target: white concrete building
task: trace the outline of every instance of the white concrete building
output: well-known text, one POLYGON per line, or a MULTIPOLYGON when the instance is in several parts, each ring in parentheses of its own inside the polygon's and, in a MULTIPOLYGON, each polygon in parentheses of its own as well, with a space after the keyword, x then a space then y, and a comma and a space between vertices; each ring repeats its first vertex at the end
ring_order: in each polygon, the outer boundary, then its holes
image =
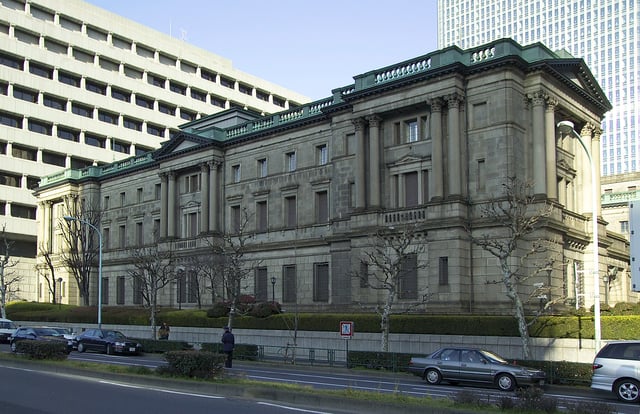
MULTIPOLYGON (((9 239, 13 241, 11 255, 18 260, 18 272, 26 274, 35 272, 37 206, 32 191, 41 177, 64 169, 106 164, 157 148, 177 132, 180 125, 229 108, 243 108, 267 115, 309 101, 307 97, 235 69, 231 61, 79 0, 0 0, 0 216, 0 225, 4 225, 9 239)), ((22 287, 12 298, 36 300, 42 293, 22 287)))

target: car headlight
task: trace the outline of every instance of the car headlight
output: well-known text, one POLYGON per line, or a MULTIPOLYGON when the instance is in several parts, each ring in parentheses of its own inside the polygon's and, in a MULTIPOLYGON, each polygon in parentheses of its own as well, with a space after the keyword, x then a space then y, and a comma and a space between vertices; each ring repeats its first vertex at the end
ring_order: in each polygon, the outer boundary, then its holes
POLYGON ((125 343, 123 342, 115 342, 115 346, 124 347, 125 345, 125 343))

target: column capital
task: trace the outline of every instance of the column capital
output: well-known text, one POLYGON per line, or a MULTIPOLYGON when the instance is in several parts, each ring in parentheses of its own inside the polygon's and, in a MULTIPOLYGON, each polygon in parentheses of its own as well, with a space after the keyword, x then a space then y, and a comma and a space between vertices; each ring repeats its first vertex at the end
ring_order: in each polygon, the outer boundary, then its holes
POLYGON ((449 108, 459 108, 464 99, 464 96, 456 92, 446 96, 447 103, 449 108))
POLYGON ((541 90, 533 92, 527 95, 527 98, 532 102, 533 106, 541 106, 545 105, 548 96, 545 91, 541 90))
POLYGON ((210 163, 208 162, 202 162, 199 164, 201 172, 208 172, 210 168, 210 163))
POLYGON ((441 112, 444 103, 442 98, 438 97, 434 98, 432 98, 429 102, 430 107, 431 105, 431 111, 434 112, 441 112))
POLYGON ((549 112, 554 112, 558 104, 558 99, 555 97, 550 95, 546 95, 546 111, 549 112))
POLYGON ((378 127, 380 124, 383 118, 377 115, 369 115, 371 116, 367 116, 366 119, 371 127, 378 127))
POLYGON ((584 137, 593 137, 593 134, 595 129, 595 125, 591 123, 586 123, 580 131, 580 135, 584 137))
POLYGON ((361 118, 356 118, 358 119, 353 119, 352 122, 354 126, 356 131, 361 131, 365 124, 365 120, 361 118))

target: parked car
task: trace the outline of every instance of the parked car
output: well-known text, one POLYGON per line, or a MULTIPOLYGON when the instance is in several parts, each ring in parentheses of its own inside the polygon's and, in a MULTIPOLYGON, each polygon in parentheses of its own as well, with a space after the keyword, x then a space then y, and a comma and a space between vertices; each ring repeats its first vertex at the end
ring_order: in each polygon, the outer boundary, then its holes
POLYGON ((483 349, 456 347, 445 347, 425 357, 411 357, 408 370, 413 373, 420 376, 433 386, 445 381, 453 385, 462 382, 491 384, 504 391, 510 391, 525 385, 544 385, 546 375, 544 371, 508 363, 505 359, 494 353, 483 349))
POLYGON ((127 338, 123 333, 114 330, 100 329, 88 329, 76 337, 77 346, 78 352, 84 352, 88 350, 103 352, 109 354, 119 353, 124 354, 138 354, 142 352, 142 345, 134 340, 127 338))
POLYGON ((12 352, 16 352, 18 342, 27 340, 44 341, 57 342, 64 343, 68 354, 73 350, 73 341, 64 337, 64 336, 54 329, 46 327, 18 327, 9 339, 10 347, 12 352))
POLYGON ((62 327, 51 326, 47 326, 47 328, 50 328, 56 331, 66 339, 71 341, 73 345, 74 349, 77 348, 76 336, 77 336, 75 332, 70 328, 62 327))
POLYGON ((9 342, 9 337, 14 333, 17 328, 16 324, 12 321, 8 319, 0 318, 0 343, 5 343, 9 342))
POLYGON ((613 392, 619 400, 626 402, 640 402, 640 341, 615 341, 607 343, 596 355, 593 364, 593 372, 591 384, 591 388, 613 392))

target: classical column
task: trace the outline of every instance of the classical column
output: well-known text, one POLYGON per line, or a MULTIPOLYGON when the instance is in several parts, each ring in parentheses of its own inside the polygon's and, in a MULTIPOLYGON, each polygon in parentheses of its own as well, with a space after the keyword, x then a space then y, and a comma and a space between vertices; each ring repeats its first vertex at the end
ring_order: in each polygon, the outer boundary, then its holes
POLYGON ((533 166, 534 194, 546 194, 547 177, 546 168, 541 167, 547 165, 546 158, 546 150, 545 129, 544 125, 545 121, 544 114, 546 95, 541 91, 535 93, 531 96, 533 107, 533 166))
POLYGON ((168 185, 167 220, 167 237, 172 238, 176 236, 176 172, 171 170, 168 174, 168 185))
POLYGON ((369 124, 369 138, 370 164, 369 168, 370 186, 370 206, 377 207, 381 206, 380 181, 380 171, 382 167, 380 147, 380 126, 382 118, 374 115, 367 117, 369 124))
POLYGON ((440 98, 436 98, 431 101, 431 121, 432 153, 432 169, 433 173, 432 177, 433 181, 432 200, 443 199, 444 193, 443 146, 442 121, 442 101, 440 98))
POLYGON ((565 178, 564 177, 560 177, 558 181, 558 203, 568 208, 567 203, 567 195, 566 197, 567 189, 567 183, 565 178))
POLYGON ((461 158, 462 154, 459 119, 459 115, 461 96, 455 93, 447 96, 448 108, 448 131, 449 135, 448 144, 448 192, 450 196, 462 195, 462 181, 461 158))
POLYGON ((201 189, 200 193, 201 201, 201 220, 200 233, 206 233, 209 231, 209 227, 210 209, 209 196, 211 192, 210 185, 210 180, 209 167, 208 163, 203 163, 200 165, 201 179, 201 189))
POLYGON ((557 104, 557 99, 548 96, 545 117, 545 130, 546 176, 546 183, 547 197, 551 199, 558 199, 558 181, 556 156, 557 150, 556 137, 557 135, 555 121, 555 111, 557 104))
POLYGON ((591 157, 591 162, 590 164, 583 149, 579 147, 577 151, 583 154, 581 168, 582 182, 581 191, 581 213, 591 215, 592 211, 592 200, 591 196, 593 190, 598 194, 600 194, 599 187, 599 174, 600 176, 599 164, 596 164, 596 154, 598 154, 598 161, 599 159, 599 148, 597 148, 594 154, 593 135, 594 127, 591 123, 586 123, 581 130, 580 133, 582 140, 591 157), (595 170, 596 182, 592 182, 591 177, 591 170, 592 166, 595 170))
POLYGON ((165 172, 159 174, 161 181, 161 189, 160 212, 160 232, 159 236, 161 239, 167 237, 167 222, 168 200, 168 178, 167 173, 163 173, 165 172))
POLYGON ((209 224, 210 230, 215 231, 219 231, 219 208, 220 210, 219 202, 221 195, 222 190, 219 181, 219 177, 218 170, 220 163, 215 161, 210 163, 211 179, 211 191, 209 195, 210 199, 209 224))
POLYGON ((360 119, 352 120, 355 129, 356 149, 356 168, 355 175, 356 197, 356 209, 364 209, 366 206, 366 191, 365 187, 366 183, 366 160, 364 136, 364 120, 360 119))
MULTIPOLYGON (((591 151, 593 164, 596 172, 595 176, 596 180, 595 187, 597 194, 601 195, 601 182, 600 184, 601 176, 601 163, 600 142, 600 138, 602 133, 602 129, 598 127, 594 127, 592 140, 591 145, 591 151)), ((598 216, 602 216, 601 207, 601 197, 598 197, 598 216)))

